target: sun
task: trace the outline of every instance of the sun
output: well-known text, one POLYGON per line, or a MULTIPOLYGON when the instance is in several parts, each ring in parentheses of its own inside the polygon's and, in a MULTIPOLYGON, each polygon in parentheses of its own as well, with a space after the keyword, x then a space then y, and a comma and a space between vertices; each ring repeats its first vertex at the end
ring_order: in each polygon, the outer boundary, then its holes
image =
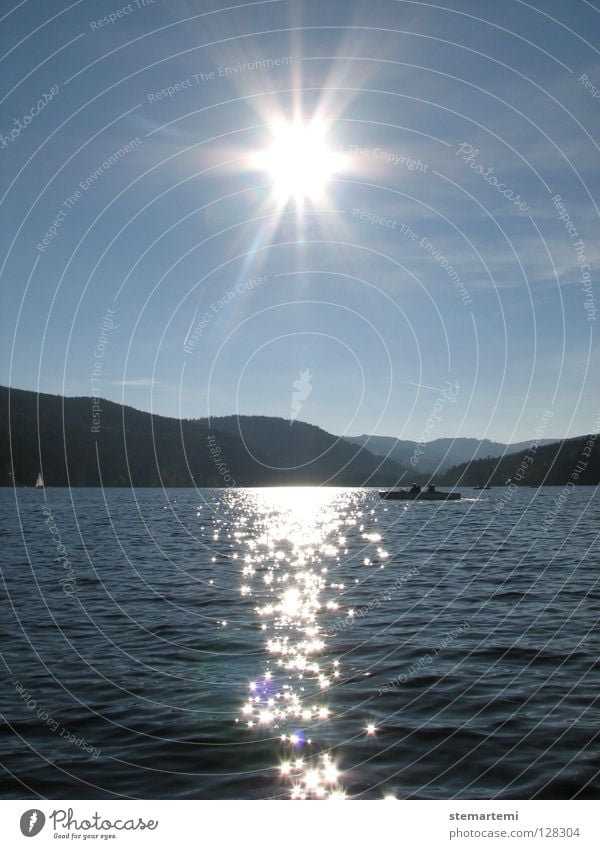
POLYGON ((268 173, 273 186, 273 190, 278 200, 284 202, 291 198, 297 201, 305 199, 317 200, 324 196, 327 186, 335 174, 341 169, 342 157, 327 145, 325 126, 316 121, 306 124, 299 120, 291 124, 282 122, 272 126, 272 141, 268 149, 255 155, 254 166, 268 173))

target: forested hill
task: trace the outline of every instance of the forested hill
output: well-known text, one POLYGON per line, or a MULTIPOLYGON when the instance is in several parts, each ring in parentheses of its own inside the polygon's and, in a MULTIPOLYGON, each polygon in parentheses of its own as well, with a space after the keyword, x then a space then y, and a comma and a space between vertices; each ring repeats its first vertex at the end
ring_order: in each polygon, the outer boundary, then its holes
POLYGON ((546 445, 540 445, 535 449, 531 448, 499 458, 478 459, 455 466, 444 473, 437 481, 444 485, 486 485, 497 486, 509 484, 537 486, 544 485, 563 485, 569 483, 576 485, 597 485, 600 481, 600 438, 596 433, 546 445))
POLYGON ((69 398, 0 387, 0 483, 23 485, 32 485, 41 469, 47 486, 212 486, 297 484, 376 485, 394 485, 405 471, 397 464, 350 445, 318 428, 303 423, 259 417, 245 417, 242 432, 249 440, 245 445, 238 431, 237 419, 206 421, 169 418, 146 413, 105 400, 86 397, 69 398))
POLYGON ((241 439, 250 453, 254 455, 269 453, 269 462, 276 468, 295 470, 295 474, 313 476, 322 467, 337 470, 336 477, 342 480, 355 480, 357 476, 368 485, 375 485, 374 480, 395 484, 401 479, 406 482, 407 470, 393 460, 387 460, 359 446, 351 444, 343 438, 337 437, 314 425, 275 417, 257 416, 227 416, 210 419, 215 429, 241 439), (375 476, 374 469, 380 470, 375 476))

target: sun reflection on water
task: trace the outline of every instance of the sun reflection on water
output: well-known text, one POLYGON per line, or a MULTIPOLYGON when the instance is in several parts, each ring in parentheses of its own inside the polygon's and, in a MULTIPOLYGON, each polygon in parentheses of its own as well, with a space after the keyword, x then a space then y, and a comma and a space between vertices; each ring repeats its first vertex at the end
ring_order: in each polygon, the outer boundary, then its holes
POLYGON ((334 755, 319 743, 319 731, 334 715, 327 698, 328 690, 340 675, 340 661, 332 658, 320 619, 323 613, 338 610, 337 601, 326 596, 329 569, 337 564, 344 553, 345 538, 340 532, 348 522, 341 513, 348 495, 336 489, 297 487, 251 491, 252 510, 258 517, 258 535, 237 541, 244 547, 240 594, 257 602, 253 610, 264 634, 265 663, 262 673, 249 683, 247 698, 241 707, 240 720, 251 730, 269 730, 280 740, 281 752, 277 771, 285 793, 290 799, 342 799, 346 797, 340 766, 334 755))

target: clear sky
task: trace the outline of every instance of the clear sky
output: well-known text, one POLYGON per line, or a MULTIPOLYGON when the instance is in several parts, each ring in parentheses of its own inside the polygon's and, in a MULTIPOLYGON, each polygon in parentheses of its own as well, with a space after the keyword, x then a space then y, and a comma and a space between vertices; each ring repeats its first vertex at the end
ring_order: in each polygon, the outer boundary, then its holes
MULTIPOLYGON (((438 418, 426 437, 477 436, 509 442, 530 439, 550 409, 547 438, 591 432, 600 414, 597 328, 599 246, 600 12, 585 0, 448 0, 439 4, 390 0, 273 0, 229 6, 212 0, 108 2, 26 0, 1 13, 2 101, 0 105, 2 384, 60 394, 100 396, 162 414, 191 417, 232 413, 294 416, 337 433, 374 433, 418 440, 435 408, 438 418), (279 121, 317 121, 337 164, 322 194, 282 196, 265 162, 279 121)), ((302 142, 283 165, 302 184, 310 184, 302 142)))

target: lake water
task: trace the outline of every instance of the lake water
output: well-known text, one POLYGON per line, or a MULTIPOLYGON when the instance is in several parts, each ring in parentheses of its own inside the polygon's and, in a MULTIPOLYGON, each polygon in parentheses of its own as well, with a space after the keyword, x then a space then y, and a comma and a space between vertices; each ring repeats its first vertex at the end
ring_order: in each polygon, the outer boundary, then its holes
POLYGON ((40 796, 52 798, 436 798, 597 798, 600 793, 600 628, 600 496, 594 488, 464 491, 458 503, 385 503, 374 490, 321 488, 216 490, 1 490, 2 583, 1 587, 0 794, 6 798, 40 796))

